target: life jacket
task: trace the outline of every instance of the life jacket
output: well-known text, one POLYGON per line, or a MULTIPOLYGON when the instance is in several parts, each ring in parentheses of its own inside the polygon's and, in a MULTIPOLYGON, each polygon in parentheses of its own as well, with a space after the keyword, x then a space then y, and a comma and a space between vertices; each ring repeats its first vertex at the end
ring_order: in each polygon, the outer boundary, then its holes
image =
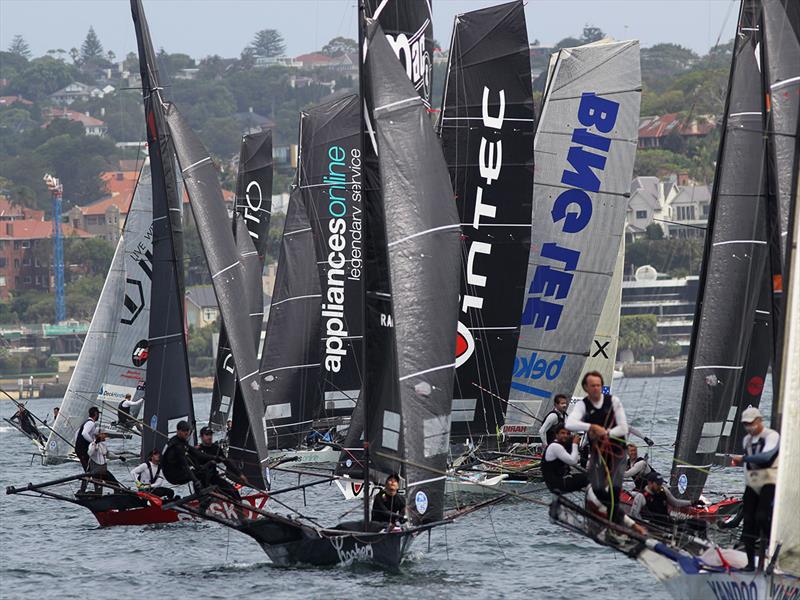
POLYGON ((565 416, 557 410, 553 409, 546 415, 545 420, 552 414, 555 414, 557 418, 557 422, 546 431, 546 441, 548 445, 555 442, 556 432, 564 425, 565 421, 565 416))
MULTIPOLYGON (((764 485, 776 484, 777 480, 778 454, 777 450, 767 465, 757 465, 753 463, 744 463, 745 473, 746 485, 758 493, 764 485)), ((753 443, 751 435, 750 442, 744 448, 745 456, 751 456, 763 452, 766 441, 766 434, 770 432, 765 428, 757 442, 753 443)))
POLYGON ((182 440, 177 435, 169 440, 162 453, 161 466, 165 479, 170 483, 174 485, 179 485, 187 483, 192 480, 189 462, 187 455, 188 449, 188 444, 182 440))
MULTIPOLYGON (((611 394, 604 394, 602 403, 599 408, 595 408, 587 396, 582 400, 584 404, 584 416, 583 421, 592 424, 597 425, 606 429, 610 429, 616 426, 616 420, 613 408, 613 398, 611 394)), ((610 443, 624 449, 625 447, 625 441, 608 438, 610 443)))
POLYGON ((88 456, 88 451, 90 443, 86 441, 82 434, 83 429, 88 422, 94 422, 93 419, 88 419, 84 421, 78 430, 76 435, 76 439, 74 447, 77 456, 88 456))
MULTIPOLYGON (((637 475, 633 477, 634 489, 637 490, 644 490, 647 482, 647 475, 653 470, 648 464, 644 472, 637 475)), ((645 457, 639 457, 632 463, 630 463, 630 458, 628 461, 628 469, 629 469, 640 462, 645 461, 645 457)))
POLYGON ((669 506, 665 492, 662 489, 660 492, 652 493, 648 491, 644 491, 645 503, 645 507, 643 510, 643 516, 655 521, 666 522, 670 522, 669 506))
MULTIPOLYGON (((570 473, 570 466, 561 460, 557 459, 548 461, 546 458, 540 462, 540 466, 543 478, 548 488, 552 491, 560 489, 564 478, 570 473)), ((572 452, 573 441, 570 441, 562 445, 568 453, 572 452)))
POLYGON ((119 403, 117 410, 118 416, 118 420, 119 424, 124 425, 132 420, 131 415, 131 410, 130 406, 123 406, 124 401, 119 403))

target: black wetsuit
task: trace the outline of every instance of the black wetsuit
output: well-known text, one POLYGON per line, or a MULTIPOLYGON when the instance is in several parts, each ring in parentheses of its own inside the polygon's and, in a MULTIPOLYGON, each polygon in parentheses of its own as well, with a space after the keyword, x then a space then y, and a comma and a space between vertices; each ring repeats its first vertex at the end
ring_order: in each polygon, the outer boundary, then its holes
POLYGON ((200 444, 195 448, 201 453, 207 456, 212 462, 206 463, 201 475, 199 472, 198 476, 205 485, 216 485, 222 493, 240 501, 241 499, 239 492, 231 483, 220 475, 216 469, 216 463, 224 464, 229 475, 238 479, 242 477, 241 471, 236 467, 232 461, 228 460, 218 443, 215 442, 209 445, 200 444))
POLYGON ((405 507, 405 503, 402 497, 397 494, 393 496, 389 496, 385 491, 381 491, 374 499, 372 509, 371 520, 375 522, 393 523, 398 523, 404 521, 405 507))
POLYGON ((203 469, 206 463, 213 462, 212 458, 192 446, 185 440, 176 435, 169 440, 162 453, 162 471, 167 481, 174 485, 181 485, 191 482, 203 487, 203 484, 197 472, 203 469))
MULTIPOLYGON (((557 458, 554 460, 546 460, 546 453, 540 465, 543 478, 549 490, 554 493, 568 493, 580 490, 584 488, 588 485, 588 479, 586 475, 582 473, 570 474, 570 465, 557 458)), ((571 454, 573 450, 573 441, 567 443, 562 445, 568 454, 571 454)), ((558 445, 559 442, 552 442, 558 445)))
POLYGON ((25 408, 20 412, 15 413, 10 419, 12 422, 16 420, 19 424, 21 430, 30 437, 37 440, 41 443, 45 443, 46 440, 34 423, 29 413, 25 408))

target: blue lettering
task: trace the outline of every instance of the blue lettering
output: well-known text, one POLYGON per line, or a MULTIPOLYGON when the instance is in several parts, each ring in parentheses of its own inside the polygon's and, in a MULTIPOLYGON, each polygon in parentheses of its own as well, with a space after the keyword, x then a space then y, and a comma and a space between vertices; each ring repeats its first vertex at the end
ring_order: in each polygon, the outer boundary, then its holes
POLYGON ((563 171, 561 182, 567 185, 584 190, 595 192, 599 191, 600 183, 599 178, 592 169, 604 170, 606 162, 606 157, 585 150, 580 146, 574 146, 569 149, 567 158, 568 162, 575 170, 575 172, 567 170, 563 171))
POLYGON ((540 357, 537 352, 533 352, 529 357, 521 356, 515 357, 514 370, 513 374, 515 378, 530 379, 540 379, 544 377, 548 380, 553 380, 558 377, 563 367, 566 357, 564 354, 549 362, 546 358, 540 357))
POLYGON ((585 191, 578 189, 570 189, 561 193, 554 202, 552 213, 553 222, 556 223, 564 219, 564 223, 561 229, 566 233, 577 233, 583 230, 588 224, 592 215, 592 205, 591 200, 585 191), (572 205, 576 205, 580 210, 576 212, 575 211, 567 212, 567 208, 572 205))
POLYGON ((555 243, 544 243, 540 253, 542 257, 561 262, 564 264, 564 270, 569 271, 575 271, 580 256, 580 252, 567 248, 562 247, 555 243))
POLYGON ((536 269, 533 280, 530 287, 529 292, 533 294, 540 294, 544 296, 555 296, 556 299, 562 299, 567 296, 573 278, 572 274, 563 271, 557 270, 545 265, 539 265, 536 269))
POLYGON ((528 298, 523 312, 521 321, 522 325, 532 325, 538 328, 544 327, 548 330, 556 329, 563 309, 562 305, 542 300, 539 298, 528 298))
POLYGON ((605 152, 609 151, 611 140, 591 132, 584 128, 576 128, 573 132, 572 137, 572 141, 577 144, 594 148, 605 152))
POLYGON ((598 96, 594 93, 583 93, 581 99, 578 111, 578 118, 581 124, 587 127, 593 126, 599 131, 603 133, 608 133, 612 130, 617 118, 619 107, 619 103, 598 96))

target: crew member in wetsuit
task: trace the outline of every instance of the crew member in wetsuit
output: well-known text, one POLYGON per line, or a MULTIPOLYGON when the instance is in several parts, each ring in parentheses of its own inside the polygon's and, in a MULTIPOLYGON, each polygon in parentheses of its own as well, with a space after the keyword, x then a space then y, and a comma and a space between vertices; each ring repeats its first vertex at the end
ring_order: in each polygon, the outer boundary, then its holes
MULTIPOLYGON (((53 426, 55 426, 55 423, 58 417, 59 411, 60 413, 60 408, 58 407, 54 407, 53 410, 53 426)), ((47 418, 46 417, 43 424, 48 425, 47 418)))
POLYGON ((22 431, 31 438, 37 440, 42 444, 46 443, 46 439, 36 426, 28 410, 23 405, 19 405, 18 410, 10 419, 10 421, 17 421, 22 431))
MULTIPOLYGON (((88 418, 77 431, 74 446, 75 452, 85 472, 89 471, 89 446, 95 441, 97 433, 97 421, 100 415, 100 411, 97 407, 93 406, 88 410, 88 418)), ((82 481, 79 493, 84 493, 88 482, 84 479, 82 481)))
POLYGON ((144 395, 138 401, 133 401, 130 394, 126 394, 123 401, 118 405, 117 414, 118 419, 117 426, 130 429, 135 428, 141 430, 140 426, 134 420, 131 415, 131 410, 141 405, 144 401, 144 395))
POLYGON ((131 474, 135 480, 137 489, 148 492, 156 496, 170 500, 174 499, 174 490, 166 486, 166 481, 162 474, 161 457, 161 452, 157 449, 152 449, 148 455, 148 460, 131 470, 131 474))
POLYGON ((763 569, 763 557, 767 547, 770 531, 777 473, 780 436, 778 432, 764 426, 762 413, 756 408, 751 406, 743 411, 741 418, 747 432, 743 444, 745 454, 733 458, 733 465, 744 464, 746 487, 742 500, 743 522, 742 536, 748 560, 746 570, 754 570, 756 566, 755 562, 756 544, 760 544, 759 550, 761 558, 759 569, 763 569))
POLYGON ((196 448, 214 460, 214 463, 208 467, 210 473, 209 484, 217 485, 223 492, 230 496, 234 496, 240 498, 238 490, 226 480, 220 476, 216 470, 216 464, 223 464, 226 468, 226 475, 233 480, 248 483, 246 477, 234 462, 228 459, 219 444, 213 441, 213 429, 207 426, 200 429, 200 436, 201 442, 196 448), (215 480, 211 484, 211 479, 215 480))
POLYGON ((589 480, 595 495, 604 505, 611 521, 620 524, 624 515, 619 499, 626 463, 625 459, 626 439, 628 432, 628 425, 624 409, 620 400, 610 394, 603 394, 603 377, 598 371, 592 371, 585 374, 582 380, 582 386, 587 395, 583 400, 577 403, 567 418, 566 425, 570 431, 587 432, 591 446, 588 466, 589 480))
POLYGON ((550 491, 557 494, 573 492, 585 488, 589 483, 586 475, 582 473, 570 474, 570 468, 576 466, 579 461, 579 454, 578 445, 580 441, 580 436, 572 435, 563 424, 555 428, 555 440, 548 445, 541 466, 542 475, 547 486, 550 491))
POLYGON ((539 434, 542 441, 542 454, 545 454, 547 446, 555 441, 558 428, 564 425, 566 418, 566 413, 569 401, 566 395, 562 394, 556 394, 553 400, 553 408, 546 416, 539 430, 539 434))
POLYGON ((646 478, 646 483, 641 493, 636 495, 630 513, 631 517, 652 522, 663 527, 670 527, 675 523, 670 514, 670 508, 676 509, 691 506, 692 502, 688 500, 682 500, 674 497, 668 489, 663 486, 664 480, 657 472, 651 471, 646 478))
POLYGON ((624 477, 632 479, 634 484, 633 491, 641 493, 647 484, 647 476, 654 471, 647 461, 645 457, 638 456, 638 447, 632 443, 628 443, 627 447, 628 457, 624 477))
MULTIPOLYGON (((88 450, 89 460, 87 472, 94 480, 101 480, 118 486, 119 482, 112 473, 108 472, 107 463, 109 457, 115 457, 109 452, 105 443, 107 437, 107 433, 97 433, 93 442, 89 445, 88 450)), ((95 494, 102 493, 101 487, 96 483, 94 483, 94 490, 95 494)))
POLYGON ((387 477, 383 490, 374 497, 371 515, 371 520, 375 522, 386 523, 390 526, 395 526, 401 523, 405 520, 405 502, 398 494, 400 482, 399 474, 392 474, 387 477))

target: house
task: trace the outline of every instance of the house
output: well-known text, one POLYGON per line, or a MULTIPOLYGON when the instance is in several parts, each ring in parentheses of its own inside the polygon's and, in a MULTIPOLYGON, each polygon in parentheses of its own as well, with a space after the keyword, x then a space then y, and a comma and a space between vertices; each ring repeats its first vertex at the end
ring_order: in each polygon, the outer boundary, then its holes
POLYGON ((328 64, 327 67, 330 71, 336 72, 338 74, 353 77, 357 77, 359 68, 358 61, 358 55, 357 51, 352 53, 344 53, 334 56, 328 64))
POLYGON ((626 216, 626 225, 625 236, 628 243, 644 238, 648 226, 654 223, 662 225, 661 221, 664 217, 664 209, 666 201, 666 194, 671 185, 669 181, 662 181, 653 176, 641 176, 635 178, 631 184, 631 189, 626 216))
POLYGON ((664 223, 668 238, 700 238, 704 237, 710 210, 711 190, 709 186, 705 184, 688 183, 687 185, 674 186, 667 195, 665 205, 668 209, 668 223, 664 223))
POLYGON ((135 190, 139 174, 138 170, 103 172, 100 177, 104 182, 107 195, 98 201, 84 206, 73 206, 67 214, 69 222, 73 227, 87 232, 93 237, 99 237, 115 244, 119 239, 135 190))
POLYGON ((185 315, 188 326, 196 328, 202 328, 215 322, 219 315, 219 309, 214 291, 212 285, 202 285, 187 288, 185 295, 185 315))
POLYGON ((716 125, 714 117, 710 115, 700 115, 693 117, 684 117, 677 113, 670 113, 660 116, 644 116, 640 118, 638 133, 638 148, 643 149, 661 148, 669 135, 676 133, 683 139, 702 138, 712 132, 716 125))
POLYGON ((66 109, 53 108, 44 110, 43 113, 45 120, 44 127, 48 126, 54 119, 65 119, 83 124, 85 135, 104 136, 107 131, 107 127, 102 120, 92 117, 88 112, 83 113, 66 109))
POLYGON ((15 104, 18 104, 24 106, 29 106, 33 105, 33 102, 25 99, 21 96, 0 96, 0 108, 9 107, 15 104))
POLYGON ((196 79, 199 73, 200 69, 198 68, 184 68, 179 70, 177 74, 175 75, 175 79, 190 80, 196 79))
POLYGON ((254 112, 252 107, 249 107, 247 112, 236 113, 233 116, 240 125, 243 135, 246 134, 256 133, 263 130, 272 129, 276 127, 276 122, 272 119, 254 112))
POLYGON ((330 66, 335 61, 331 56, 317 52, 304 54, 294 58, 294 62, 301 70, 309 70, 323 68, 330 66))
MULTIPOLYGON (((50 267, 53 252, 52 248, 53 222, 33 219, 20 219, 11 221, 0 222, 0 300, 7 301, 12 292, 28 290, 49 291, 51 287, 51 276, 50 267)), ((70 224, 61 224, 63 236, 90 237, 88 233, 75 228, 70 224)))
POLYGON ((44 211, 32 209, 12 203, 6 196, 0 194, 0 222, 4 222, 24 220, 29 220, 44 221, 44 211))
POLYGON ((50 94, 50 98, 54 104, 62 106, 68 106, 77 101, 86 101, 92 98, 102 98, 108 93, 113 92, 115 88, 109 85, 102 89, 98 88, 79 82, 73 82, 68 85, 50 94))
POLYGON ((292 67, 297 68, 301 66, 296 60, 286 56, 274 57, 264 57, 260 56, 255 58, 255 68, 267 68, 275 66, 292 67))

